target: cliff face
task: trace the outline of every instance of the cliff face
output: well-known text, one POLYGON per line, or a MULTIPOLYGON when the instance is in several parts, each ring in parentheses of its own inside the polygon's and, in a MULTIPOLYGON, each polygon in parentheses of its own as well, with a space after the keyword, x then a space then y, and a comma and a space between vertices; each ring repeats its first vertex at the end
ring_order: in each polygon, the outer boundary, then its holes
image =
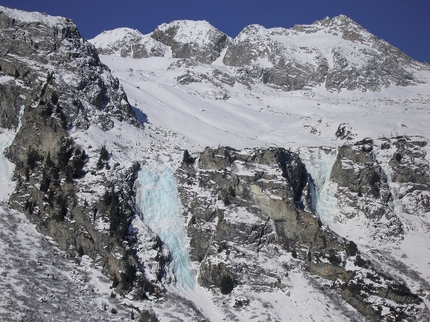
MULTIPOLYGON (((311 197, 312 178, 298 155, 292 152, 276 148, 264 150, 252 149, 240 151, 226 147, 216 149, 206 148, 196 161, 184 162, 177 172, 182 202, 184 206, 184 215, 189 216, 188 234, 190 238, 190 257, 198 266, 199 284, 209 288, 217 287, 222 294, 229 294, 235 289, 235 295, 245 290, 256 292, 272 292, 288 289, 291 284, 288 274, 298 263, 315 278, 319 277, 333 282, 332 288, 337 289, 341 297, 371 321, 404 318, 404 311, 419 312, 422 300, 401 283, 378 268, 377 263, 367 260, 367 256, 359 252, 355 242, 341 237, 322 223, 312 206, 311 197), (286 265, 275 265, 286 253, 292 256, 286 265), (380 312, 392 312, 387 315, 380 312), (362 279, 367 275, 368 280, 362 279)), ((348 199, 350 203, 362 204, 359 199, 368 197, 365 202, 379 204, 381 209, 376 217, 373 213, 366 214, 380 224, 381 229, 389 232, 397 238, 401 238, 399 231, 395 231, 390 220, 380 221, 382 215, 389 219, 390 201, 379 186, 386 179, 380 167, 372 168, 368 161, 374 160, 366 154, 370 152, 362 150, 363 141, 351 146, 345 146, 339 149, 337 160, 333 167, 331 177, 339 185, 338 200, 348 199), (354 160, 354 168, 360 178, 357 182, 352 174, 341 172, 339 164, 347 155, 354 160), (366 163, 368 167, 360 168, 360 162, 366 163)))
MULTIPOLYGON (((109 117, 114 116, 120 120, 125 120, 138 124, 125 94, 119 86, 118 80, 113 77, 107 67, 101 63, 93 46, 81 37, 77 28, 70 19, 50 17, 39 14, 29 14, 24 16, 10 9, 2 8, 0 17, 1 23, 2 41, 0 66, 3 73, 11 77, 8 82, 10 89, 15 88, 15 92, 21 101, 25 99, 32 104, 35 109, 39 103, 55 105, 59 102, 67 119, 67 126, 75 126, 86 129, 92 123, 102 122, 107 129, 112 126, 109 117)), ((17 126, 19 109, 10 114, 9 117, 2 120, 4 127, 17 126)))

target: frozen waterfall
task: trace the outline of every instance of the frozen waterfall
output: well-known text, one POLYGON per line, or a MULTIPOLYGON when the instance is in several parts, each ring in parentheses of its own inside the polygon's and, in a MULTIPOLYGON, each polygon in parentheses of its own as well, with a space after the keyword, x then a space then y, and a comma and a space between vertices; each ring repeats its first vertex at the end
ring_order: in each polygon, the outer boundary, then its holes
POLYGON ((1 185, 0 194, 0 201, 8 200, 9 195, 14 191, 15 185, 11 180, 15 165, 5 158, 4 154, 4 149, 9 146, 12 142, 15 136, 15 132, 8 130, 2 132, 0 128, 0 187, 1 185))
POLYGON ((9 197, 9 195, 13 192, 15 188, 15 184, 12 180, 12 176, 15 168, 15 165, 4 157, 4 151, 7 147, 11 145, 15 137, 22 125, 21 121, 24 110, 24 104, 20 110, 18 127, 14 130, 0 128, 0 191, 0 201, 6 201, 9 197))
POLYGON ((327 221, 332 221, 334 216, 334 211, 336 208, 336 199, 334 196, 335 188, 330 182, 330 176, 333 165, 336 159, 336 153, 333 151, 325 151, 321 149, 317 149, 312 151, 311 154, 304 157, 309 160, 305 161, 307 171, 311 176, 313 180, 313 185, 311 186, 312 206, 321 217, 322 218, 327 221))
POLYGON ((192 271, 186 244, 184 224, 181 218, 181 205, 178 193, 176 180, 172 171, 168 168, 157 168, 147 166, 142 168, 138 175, 138 179, 140 186, 139 202, 142 219, 149 227, 152 231, 156 233, 167 247, 171 254, 171 261, 173 272, 177 280, 182 287, 187 290, 193 290, 195 286, 195 277, 192 271))

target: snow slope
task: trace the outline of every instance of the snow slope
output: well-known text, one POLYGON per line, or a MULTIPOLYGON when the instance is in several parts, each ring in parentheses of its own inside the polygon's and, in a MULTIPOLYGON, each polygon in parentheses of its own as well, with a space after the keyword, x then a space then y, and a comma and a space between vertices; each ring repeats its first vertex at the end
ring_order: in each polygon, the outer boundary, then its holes
MULTIPOLYGON (((258 84, 253 85, 251 91, 239 83, 231 87, 225 85, 220 88, 208 82, 202 82, 183 85, 177 82, 176 78, 186 73, 188 68, 173 70, 168 67, 177 60, 170 58, 150 58, 137 60, 112 56, 101 56, 102 61, 109 66, 115 75, 120 79, 132 105, 146 114, 149 123, 167 128, 187 138, 191 144, 203 147, 207 145, 229 145, 235 147, 244 147, 274 145, 295 148, 302 146, 318 146, 323 145, 334 146, 338 144, 335 133, 340 124, 346 122, 350 124, 357 138, 408 135, 421 135, 428 138, 430 94, 430 83, 407 87, 392 87, 376 92, 343 91, 339 93, 330 93, 323 88, 286 92, 258 84), (227 94, 229 98, 223 99, 227 94)), ((215 69, 228 69, 224 66, 198 65, 195 69, 196 73, 210 74, 215 69)))
POLYGON ((131 321, 132 309, 128 309, 121 305, 123 300, 115 297, 111 297, 110 280, 101 273, 101 267, 93 262, 86 256, 82 257, 79 263, 74 263, 68 259, 67 253, 60 251, 51 239, 39 233, 23 214, 12 210, 5 203, 0 202, 0 224, 2 228, 0 236, 0 287, 2 294, 0 301, 0 320, 7 321, 131 321))

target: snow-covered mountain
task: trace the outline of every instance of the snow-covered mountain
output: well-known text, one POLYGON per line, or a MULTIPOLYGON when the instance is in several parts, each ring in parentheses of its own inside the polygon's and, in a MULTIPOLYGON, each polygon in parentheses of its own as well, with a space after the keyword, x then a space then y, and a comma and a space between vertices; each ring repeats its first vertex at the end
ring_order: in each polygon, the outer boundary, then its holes
POLYGON ((165 56, 168 49, 168 47, 155 40, 148 35, 142 35, 139 31, 128 28, 121 28, 111 31, 106 31, 93 39, 92 42, 99 50, 99 54, 106 55, 118 55, 122 57, 143 58, 165 56))
POLYGON ((204 21, 177 21, 161 25, 148 35, 126 28, 104 32, 87 43, 71 20, 0 7, 2 47, 0 78, 1 149, 0 170, 2 218, 17 217, 20 222, 9 226, 3 218, 2 252, 17 252, 33 266, 35 257, 42 258, 42 270, 58 276, 58 269, 44 266, 56 252, 78 263, 76 274, 65 258, 64 288, 71 289, 72 302, 98 306, 92 317, 86 307, 79 314, 60 314, 59 290, 63 282, 45 280, 25 294, 18 286, 32 281, 26 269, 12 274, 14 265, 24 265, 11 255, 5 256, 5 272, 14 286, 1 306, 0 316, 10 320, 41 318, 47 320, 132 320, 140 314, 141 320, 226 321, 270 320, 283 321, 429 320, 430 238, 430 177, 429 158, 430 69, 373 35, 347 17, 340 16, 286 29, 250 25, 233 39, 204 21), (45 253, 39 250, 41 236, 31 230, 32 225, 53 240, 45 253), (9 242, 18 224, 20 235, 30 232, 24 242, 9 242), (42 303, 40 307, 22 302, 24 298, 42 303), (43 289, 54 297, 51 302, 40 294, 43 289))

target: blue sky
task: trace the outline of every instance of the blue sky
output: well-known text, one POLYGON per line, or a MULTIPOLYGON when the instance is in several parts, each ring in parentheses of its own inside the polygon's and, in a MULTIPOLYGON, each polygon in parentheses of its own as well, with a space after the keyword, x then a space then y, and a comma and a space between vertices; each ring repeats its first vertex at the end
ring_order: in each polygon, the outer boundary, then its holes
POLYGON ((289 28, 296 24, 309 24, 316 20, 322 19, 327 16, 332 17, 342 14, 347 15, 378 37, 387 41, 415 59, 430 62, 430 0, 268 0, 120 0, 116 1, 82 0, 67 1, 55 0, 1 0, 0 5, 30 11, 38 11, 70 18, 74 20, 83 36, 88 39, 92 38, 103 31, 123 27, 138 29, 143 33, 148 33, 154 30, 159 24, 179 19, 206 20, 217 28, 233 38, 246 26, 253 23, 260 24, 267 28, 272 27, 284 27, 289 28))

